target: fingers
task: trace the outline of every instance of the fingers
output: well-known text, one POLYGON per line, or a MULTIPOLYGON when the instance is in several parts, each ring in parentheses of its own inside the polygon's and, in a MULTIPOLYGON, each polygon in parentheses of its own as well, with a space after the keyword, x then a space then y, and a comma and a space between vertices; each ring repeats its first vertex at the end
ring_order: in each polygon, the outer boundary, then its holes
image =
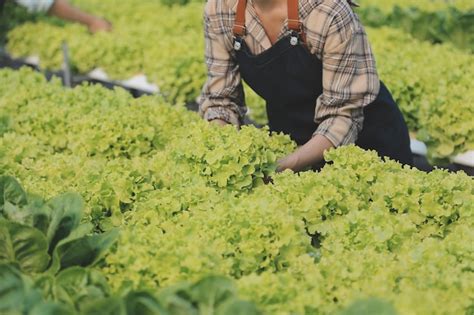
POLYGON ((282 172, 288 169, 295 171, 297 171, 298 159, 298 158, 297 154, 293 153, 277 161, 277 168, 276 172, 282 172))
POLYGON ((229 123, 223 120, 219 119, 214 119, 210 121, 211 124, 215 124, 220 126, 224 126, 229 124, 229 123))
POLYGON ((92 33, 96 33, 102 31, 110 32, 112 29, 112 24, 108 21, 104 19, 96 17, 97 18, 94 18, 88 26, 90 32, 92 33))

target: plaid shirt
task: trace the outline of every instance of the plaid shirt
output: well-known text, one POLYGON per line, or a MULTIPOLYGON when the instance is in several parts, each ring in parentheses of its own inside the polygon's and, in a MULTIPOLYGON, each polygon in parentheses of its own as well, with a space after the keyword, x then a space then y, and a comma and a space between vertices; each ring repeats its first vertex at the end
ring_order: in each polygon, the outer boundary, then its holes
MULTIPOLYGON (((323 93, 316 99, 314 119, 318 126, 313 135, 319 134, 324 136, 336 146, 355 142, 363 124, 363 107, 375 100, 379 91, 379 82, 374 59, 364 28, 348 2, 344 0, 299 0, 299 15, 303 25, 309 50, 323 62, 323 93)), ((200 98, 200 113, 206 120, 221 119, 233 124, 239 124, 247 110, 245 104, 238 64, 235 59, 232 30, 238 0, 208 0, 205 11, 206 62, 208 67, 208 77, 200 98)), ((246 14, 246 22, 247 34, 245 38, 246 43, 253 54, 260 54, 272 46, 250 0, 247 5, 246 14)), ((286 22, 277 39, 287 36, 289 30, 286 22)))

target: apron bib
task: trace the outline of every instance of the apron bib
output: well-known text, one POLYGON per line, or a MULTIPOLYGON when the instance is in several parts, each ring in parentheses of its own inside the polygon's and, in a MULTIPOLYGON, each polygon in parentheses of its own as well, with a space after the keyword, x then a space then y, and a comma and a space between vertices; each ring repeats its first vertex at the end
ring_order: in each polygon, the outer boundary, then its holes
MULTIPOLYGON (((245 16, 246 0, 239 0, 234 28, 234 48, 239 69, 242 78, 255 92, 265 100, 270 130, 274 132, 282 132, 289 135, 298 145, 302 145, 311 139, 318 126, 314 121, 316 100, 323 93, 322 74, 323 65, 321 60, 309 52, 305 44, 305 38, 299 21, 297 0, 288 0, 288 27, 291 31, 288 35, 277 41, 272 47, 260 54, 256 55, 252 54, 244 41, 245 31, 245 16)), ((407 165, 412 165, 412 154, 410 148, 410 141, 407 126, 399 109, 385 85, 381 81, 379 94, 375 101, 365 107, 363 129, 359 134, 356 143, 360 148, 377 151, 381 157, 386 156, 407 165)))

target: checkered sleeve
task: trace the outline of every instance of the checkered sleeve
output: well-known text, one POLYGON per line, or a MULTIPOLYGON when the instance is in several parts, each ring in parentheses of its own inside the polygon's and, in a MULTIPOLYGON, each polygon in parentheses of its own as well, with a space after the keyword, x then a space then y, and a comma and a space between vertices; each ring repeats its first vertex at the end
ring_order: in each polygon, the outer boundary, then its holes
MULTIPOLYGON (((320 19, 312 22, 310 17, 307 24, 308 29, 312 27, 322 36, 312 38, 318 38, 312 45, 321 47, 320 54, 323 64, 323 93, 316 101, 315 120, 319 125, 314 135, 323 135, 332 142, 335 147, 355 142, 362 128, 364 119, 363 108, 375 100, 379 92, 380 84, 376 69, 375 61, 365 31, 356 15, 347 1, 328 0, 324 2, 316 8, 314 16, 320 19)), ((307 33, 311 34, 311 30, 307 33)))
POLYGON ((233 21, 231 14, 220 8, 221 1, 208 1, 204 14, 205 30, 205 57, 208 70, 207 81, 204 86, 199 101, 199 111, 202 117, 207 120, 220 119, 235 125, 239 126, 247 110, 245 104, 243 88, 239 71, 232 48, 232 34, 229 28, 225 22, 233 21))

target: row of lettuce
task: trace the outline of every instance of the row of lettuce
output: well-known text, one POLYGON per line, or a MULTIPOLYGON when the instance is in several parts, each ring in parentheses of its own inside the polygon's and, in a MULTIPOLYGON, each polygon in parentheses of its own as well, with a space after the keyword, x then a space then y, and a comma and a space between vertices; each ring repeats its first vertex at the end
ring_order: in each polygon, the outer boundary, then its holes
POLYGON ((439 0, 406 0, 402 1, 392 0, 388 1, 366 0, 360 0, 361 6, 357 11, 366 24, 373 27, 388 26, 399 28, 411 34, 415 37, 422 40, 427 40, 434 43, 450 43, 461 49, 471 53, 474 52, 474 5, 472 1, 468 0, 455 0, 451 1, 439 0))
MULTIPOLYGON (((468 52, 474 52, 474 3, 470 0, 390 0, 386 1, 370 0, 361 0, 353 3, 358 4, 356 11, 360 16, 365 24, 373 27, 390 26, 401 29, 411 34, 416 38, 436 43, 448 42, 468 52)), ((168 5, 183 5, 193 2, 204 2, 204 0, 182 0, 178 1, 174 0, 161 0, 162 3, 168 5)))
POLYGON ((473 246, 474 242, 474 180, 463 173, 452 174, 439 170, 427 174, 390 161, 382 162, 374 152, 365 152, 352 146, 330 151, 325 157, 329 162, 321 172, 275 174, 276 160, 296 147, 285 135, 269 135, 267 130, 245 127, 239 131, 231 127, 220 128, 210 125, 180 106, 171 106, 155 95, 134 99, 124 90, 110 91, 98 86, 85 86, 65 90, 57 80, 49 83, 39 74, 23 68, 19 71, 0 70, 0 233, 2 248, 0 256, 0 310, 15 310, 30 314, 66 313, 157 314, 363 314, 425 314, 470 314, 474 308, 473 246), (21 182, 28 195, 11 176, 21 182))
MULTIPOLYGON (((199 1, 182 6, 164 6, 155 1, 142 1, 138 4, 131 1, 122 1, 119 6, 115 1, 78 0, 77 4, 92 12, 105 16, 114 23, 114 32, 102 33, 92 36, 82 26, 69 24, 44 16, 31 16, 12 4, 7 4, 5 24, 11 29, 8 34, 8 51, 15 57, 39 55, 42 66, 49 69, 58 69, 62 63, 61 41, 67 41, 70 47, 72 62, 78 72, 86 73, 97 67, 104 69, 112 78, 127 78, 138 73, 144 73, 150 81, 157 84, 168 101, 172 103, 190 102, 196 99, 205 80, 206 72, 203 60, 202 5, 199 1)), ((428 145, 430 161, 437 164, 446 163, 452 156, 474 149, 474 108, 471 103, 474 97, 471 86, 474 69, 474 55, 456 49, 448 44, 434 45, 415 39, 401 30, 390 28, 369 28, 368 33, 375 52, 381 77, 392 91, 403 112, 414 135, 428 145)), ((250 110, 249 114, 257 123, 266 124, 265 102, 247 86, 247 100, 250 110)))
POLYGON ((104 233, 92 233, 93 226, 83 218, 84 203, 81 197, 74 193, 65 193, 46 200, 35 194, 27 194, 16 179, 9 176, 0 176, 0 250, 0 313, 5 314, 70 315, 77 314, 108 314, 112 315, 131 314, 157 314, 161 315, 182 314, 249 314, 258 314, 255 304, 237 299, 236 289, 231 280, 225 277, 213 276, 204 277, 195 283, 184 282, 168 287, 164 290, 131 290, 121 295, 114 293, 100 269, 93 268, 116 241, 119 230, 114 229, 104 233))

